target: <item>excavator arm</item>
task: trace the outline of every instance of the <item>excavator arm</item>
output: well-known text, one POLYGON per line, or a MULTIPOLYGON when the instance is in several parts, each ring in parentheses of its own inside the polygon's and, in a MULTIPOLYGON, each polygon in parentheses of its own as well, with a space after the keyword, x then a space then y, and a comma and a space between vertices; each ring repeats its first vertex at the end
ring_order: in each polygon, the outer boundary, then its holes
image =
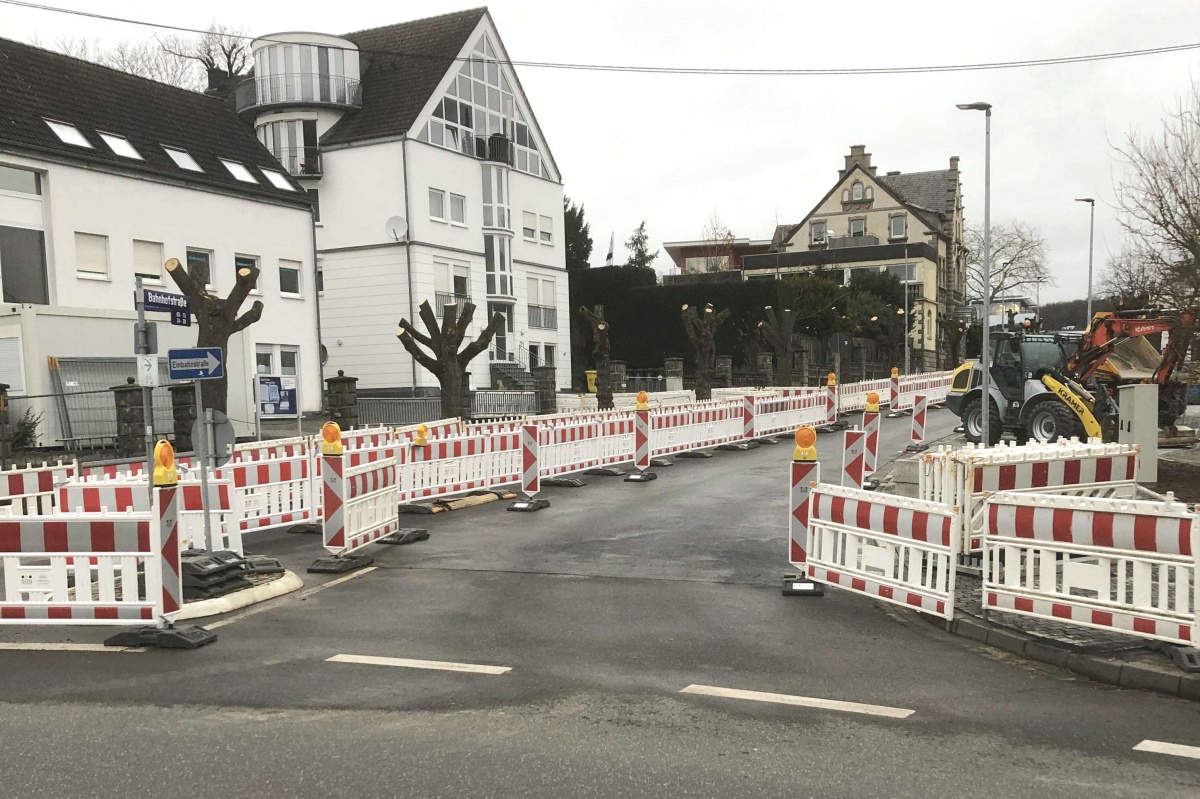
POLYGON ((1146 312, 1120 312, 1095 319, 1073 355, 1066 360, 1064 372, 1079 383, 1086 383, 1105 362, 1119 344, 1128 339, 1166 332, 1170 333, 1170 342, 1164 350, 1158 367, 1154 373, 1154 381, 1159 384, 1168 380, 1185 353, 1196 322, 1195 312, 1188 310, 1175 317, 1145 317, 1146 312), (1140 314, 1132 318, 1131 314, 1140 314))

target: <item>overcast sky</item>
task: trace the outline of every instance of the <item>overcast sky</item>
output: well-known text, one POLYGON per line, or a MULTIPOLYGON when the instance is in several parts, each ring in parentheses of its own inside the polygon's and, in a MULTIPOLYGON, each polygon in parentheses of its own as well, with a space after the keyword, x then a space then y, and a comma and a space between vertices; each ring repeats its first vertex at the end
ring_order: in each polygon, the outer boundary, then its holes
MULTIPOLYGON (((1122 241, 1113 210, 1113 181, 1122 172, 1111 148, 1132 129, 1155 131, 1166 107, 1189 88, 1200 50, 1076 65, 947 74, 845 77, 750 77, 629 74, 522 67, 517 69, 572 198, 585 204, 595 244, 591 263, 602 265, 611 231, 616 231, 618 261, 624 258, 623 240, 645 218, 652 243, 697 238, 714 209, 738 237, 767 238, 776 222, 797 222, 828 191, 851 144, 864 143, 881 172, 945 169, 950 155, 960 155, 968 224, 982 223, 984 115, 955 110, 954 103, 981 100, 994 104, 992 222, 1026 221, 1042 228, 1057 286, 1043 289, 1043 301, 1085 295, 1089 214, 1074 197, 1096 197, 1096 274, 1122 241)), ((863 0, 851 4, 698 0, 496 0, 488 5, 511 57, 518 61, 750 68, 886 67, 991 62, 1120 51, 1200 42, 1200 1, 1162 0, 1149 4, 1117 0, 1015 0, 999 3, 929 0, 911 4, 863 0)), ((295 29, 342 33, 481 5, 450 0, 256 3, 232 0, 185 3, 144 0, 41 0, 46 4, 203 29, 211 18, 261 34, 295 29)), ((0 35, 25 41, 37 34, 45 45, 64 35, 99 39, 105 44, 151 36, 152 29, 0 5, 0 35)))

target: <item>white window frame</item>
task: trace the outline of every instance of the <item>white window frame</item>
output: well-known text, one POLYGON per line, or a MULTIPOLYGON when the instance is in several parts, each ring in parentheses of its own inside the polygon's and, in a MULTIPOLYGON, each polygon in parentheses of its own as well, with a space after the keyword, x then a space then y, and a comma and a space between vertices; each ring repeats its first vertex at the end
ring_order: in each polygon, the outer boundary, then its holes
POLYGON ((283 174, 277 171, 259 167, 259 170, 275 188, 291 192, 296 191, 293 187, 283 175, 283 174))
POLYGON ((189 246, 185 248, 185 258, 182 266, 186 269, 190 268, 188 261, 188 257, 192 252, 199 253, 205 253, 208 257, 208 281, 205 286, 206 290, 212 291, 216 289, 214 269, 215 255, 215 251, 205 248, 189 246))
POLYGON ((280 258, 278 267, 280 282, 280 296, 285 298, 298 299, 303 299, 303 262, 295 259, 290 259, 280 258), (299 291, 295 293, 284 291, 282 280, 282 274, 285 269, 296 272, 299 291), (296 267, 284 266, 285 262, 291 264, 296 264, 296 267))
POLYGON ((466 196, 457 194, 450 193, 449 198, 450 210, 449 223, 453 226, 466 228, 466 196), (461 219, 455 219, 455 209, 456 203, 461 209, 461 219))
POLYGON ((114 153, 118 156, 135 160, 144 161, 143 157, 126 137, 120 135, 97 130, 98 134, 114 153))
POLYGON ((262 281, 261 260, 259 256, 249 254, 245 253, 235 252, 234 259, 235 281, 237 278, 237 274, 239 267, 237 263, 239 259, 253 260, 255 266, 259 271, 258 279, 255 286, 250 290, 250 294, 262 296, 262 281))
POLYGON ((823 244, 827 242, 828 236, 828 226, 826 220, 823 219, 819 220, 812 220, 810 223, 810 243, 815 244, 823 244), (819 239, 816 232, 816 226, 820 226, 821 234, 819 239))
POLYGON ((536 243, 538 239, 537 214, 532 212, 522 211, 522 235, 525 241, 536 243), (532 225, 528 224, 532 221, 532 225))
POLYGON ((160 145, 167 154, 176 165, 183 170, 203 173, 204 171, 189 152, 181 148, 164 145, 160 145))
POLYGON ((150 240, 133 239, 131 243, 131 258, 133 265, 135 284, 137 275, 140 274, 143 276, 143 285, 164 285, 163 270, 164 272, 164 243, 150 240), (142 273, 138 272, 136 255, 139 243, 142 244, 157 246, 157 251, 156 261, 158 269, 157 276, 152 276, 146 273, 142 273))
POLYGON ((553 218, 548 216, 539 215, 539 243, 544 245, 553 246, 553 218))
POLYGON ((866 218, 857 218, 849 220, 849 233, 850 237, 865 237, 867 233, 867 222, 866 218), (858 234, 854 232, 856 224, 860 224, 862 232, 858 234))
POLYGON ((299 379, 301 362, 301 352, 300 347, 292 345, 278 345, 279 363, 279 374, 282 376, 293 376, 299 379), (294 372, 289 374, 285 370, 283 363, 283 354, 288 353, 294 355, 294 372))
POLYGON ((861 181, 856 181, 852 184, 851 191, 851 196, 852 200, 857 202, 863 200, 865 195, 864 192, 864 187, 861 181))
MULTIPOLYGON (((4 379, 10 381, 8 392, 9 396, 24 396, 27 392, 26 379, 22 337, 18 335, 0 337, 0 341, 15 341, 12 351, 15 355, 17 374, 20 380, 19 384, 9 375, 1 375, 4 379)), ((2 346, 10 346, 6 344, 2 346)))
POLYGON ((276 357, 275 359, 276 346, 269 344, 257 344, 255 348, 254 377, 256 378, 261 375, 272 375, 277 374, 275 367, 276 357), (264 354, 268 356, 269 361, 267 370, 263 371, 260 367, 259 361, 259 357, 264 354))
POLYGON ((429 218, 434 221, 445 223, 448 221, 445 215, 446 211, 446 191, 430 187, 428 191, 429 207, 429 218), (441 206, 441 215, 435 215, 434 210, 434 199, 436 195, 439 198, 441 206))
POLYGON ((238 181, 257 185, 261 185, 246 166, 239 162, 219 158, 218 160, 222 163, 230 174, 238 181))
POLYGON ((70 123, 43 118, 43 120, 59 140, 63 143, 88 149, 94 149, 94 147, 81 132, 78 127, 70 123))
POLYGON ((76 252, 76 275, 78 279, 111 282, 110 272, 111 268, 111 254, 108 235, 90 233, 82 231, 75 231, 74 237, 76 252), (103 272, 92 270, 80 269, 79 258, 79 244, 81 236, 102 240, 104 248, 104 268, 103 272))
POLYGON ((889 238, 894 240, 899 239, 906 238, 907 234, 907 219, 905 214, 896 214, 889 217, 889 238), (895 228, 895 224, 898 219, 901 223, 901 232, 897 234, 895 228))

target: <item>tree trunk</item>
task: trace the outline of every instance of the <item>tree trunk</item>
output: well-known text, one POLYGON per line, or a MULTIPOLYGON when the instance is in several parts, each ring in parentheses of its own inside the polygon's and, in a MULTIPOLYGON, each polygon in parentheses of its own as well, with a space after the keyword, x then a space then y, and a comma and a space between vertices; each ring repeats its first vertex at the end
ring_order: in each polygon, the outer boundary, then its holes
MULTIPOLYGON (((231 324, 225 320, 224 315, 214 314, 209 324, 198 332, 197 348, 216 347, 222 348, 225 376, 220 378, 201 381, 201 396, 204 408, 227 413, 228 374, 231 366, 228 345, 231 334, 231 324)), ((253 403, 253 384, 250 388, 253 403)))
POLYGON ((441 419, 465 418, 469 416, 470 408, 465 408, 464 395, 465 371, 448 365, 438 377, 441 390, 441 419))
POLYGON ((697 374, 695 392, 698 401, 706 401, 712 398, 712 385, 715 368, 715 348, 710 345, 702 344, 696 347, 696 360, 697 374))
POLYGON ((792 378, 794 354, 794 348, 791 341, 791 337, 789 334, 787 343, 776 352, 776 356, 777 384, 782 387, 792 387, 792 378))

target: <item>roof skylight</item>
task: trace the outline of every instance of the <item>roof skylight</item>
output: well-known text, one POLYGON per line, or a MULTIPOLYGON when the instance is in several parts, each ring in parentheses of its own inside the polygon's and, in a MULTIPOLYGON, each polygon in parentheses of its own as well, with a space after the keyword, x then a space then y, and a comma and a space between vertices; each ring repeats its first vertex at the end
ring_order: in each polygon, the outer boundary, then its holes
POLYGON ((45 122, 61 141, 65 143, 90 149, 94 149, 92 145, 75 126, 65 123, 44 119, 45 122))
POLYGON ((118 156, 140 160, 144 160, 140 154, 126 138, 118 135, 98 131, 101 138, 118 156))
POLYGON ((238 162, 234 162, 223 159, 219 159, 229 172, 234 177, 239 181, 258 184, 258 182, 246 167, 242 164, 238 162))
POLYGON ((279 189, 289 191, 295 191, 293 187, 282 174, 276 171, 259 167, 259 170, 270 182, 273 186, 279 189))
POLYGON ((179 168, 186 170, 197 172, 203 172, 203 170, 190 154, 184 150, 163 145, 163 149, 179 168))

